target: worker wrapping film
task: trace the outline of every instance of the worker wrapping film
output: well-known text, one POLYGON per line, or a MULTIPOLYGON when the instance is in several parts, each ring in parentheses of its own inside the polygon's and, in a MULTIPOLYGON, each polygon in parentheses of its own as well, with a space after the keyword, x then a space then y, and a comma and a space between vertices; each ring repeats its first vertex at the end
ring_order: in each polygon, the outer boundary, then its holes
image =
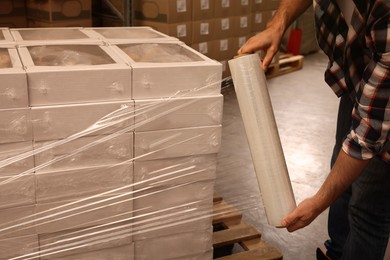
MULTIPOLYGON (((280 224, 292 232, 308 225, 322 212, 330 206, 328 224, 329 241, 324 242, 327 250, 326 255, 319 250, 317 252, 317 259, 383 259, 388 241, 390 228, 390 174, 390 154, 389 135, 390 123, 389 86, 390 82, 389 71, 389 58, 390 46, 389 33, 390 1, 366 1, 337 0, 333 1, 314 1, 314 11, 319 45, 330 59, 325 74, 325 80, 340 99, 336 140, 332 160, 332 168, 326 180, 315 195, 301 202, 296 209, 285 215, 280 224)), ((266 70, 279 47, 283 33, 294 20, 308 8, 312 8, 313 1, 303 0, 290 1, 282 0, 274 16, 268 24, 265 30, 249 39, 239 50, 239 54, 250 53, 260 50, 266 51, 263 63, 250 64, 240 58, 230 61, 234 66, 244 65, 249 73, 259 66, 266 70)), ((240 72, 232 72, 233 80, 238 83, 237 88, 248 86, 242 80, 250 75, 235 75, 240 72)), ((249 142, 253 141, 250 137, 249 142)))

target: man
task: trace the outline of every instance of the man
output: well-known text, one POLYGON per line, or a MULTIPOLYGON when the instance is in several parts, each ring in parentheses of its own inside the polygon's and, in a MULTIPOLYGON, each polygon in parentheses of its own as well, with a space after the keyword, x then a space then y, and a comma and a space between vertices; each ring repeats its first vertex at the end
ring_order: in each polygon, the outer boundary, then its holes
MULTIPOLYGON (((291 232, 310 224, 315 218, 329 206, 328 231, 330 238, 325 244, 329 259, 383 259, 389 238, 390 222, 390 144, 389 140, 390 118, 390 77, 389 73, 390 59, 390 0, 314 0, 314 6, 318 43, 329 58, 329 63, 325 75, 325 80, 340 99, 335 147, 333 153, 331 170, 325 181, 316 194, 300 203, 296 209, 284 218, 281 224, 291 232)), ((266 51, 262 66, 265 71, 278 50, 282 36, 291 23, 313 4, 312 0, 281 0, 278 9, 264 31, 250 38, 238 53, 250 53, 260 50, 266 51)))

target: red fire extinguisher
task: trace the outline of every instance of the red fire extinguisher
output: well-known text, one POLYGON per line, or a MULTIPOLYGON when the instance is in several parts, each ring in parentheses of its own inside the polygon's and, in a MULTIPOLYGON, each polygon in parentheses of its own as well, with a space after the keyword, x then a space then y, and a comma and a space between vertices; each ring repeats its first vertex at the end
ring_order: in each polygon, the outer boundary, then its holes
POLYGON ((302 30, 298 28, 298 22, 299 18, 294 22, 293 27, 293 28, 290 32, 288 40, 287 48, 287 52, 294 54, 292 55, 296 55, 300 54, 300 50, 302 35, 302 30))

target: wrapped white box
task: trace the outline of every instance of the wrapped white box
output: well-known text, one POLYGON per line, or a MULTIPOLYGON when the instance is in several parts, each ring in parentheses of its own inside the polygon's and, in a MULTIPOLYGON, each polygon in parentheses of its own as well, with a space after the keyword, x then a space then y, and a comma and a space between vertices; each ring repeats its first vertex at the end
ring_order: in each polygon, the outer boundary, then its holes
POLYGON ((176 38, 169 36, 149 27, 145 26, 140 26, 138 27, 115 27, 93 28, 85 28, 84 31, 86 33, 92 38, 100 39, 110 44, 127 43, 137 43, 160 42, 166 42, 164 41, 173 42, 178 42, 180 41, 176 38))
POLYGON ((135 160, 148 160, 179 157, 193 155, 218 153, 221 142, 221 125, 217 126, 197 127, 157 131, 135 132, 134 153, 135 160))
POLYGON ((119 133, 119 131, 124 131, 129 132, 133 131, 134 126, 134 103, 130 102, 107 102, 86 104, 70 105, 52 106, 36 107, 32 108, 32 120, 34 132, 34 141, 39 141, 56 140, 69 137, 78 133, 77 137, 114 133, 119 133))
POLYGON ((0 177, 13 176, 13 175, 33 173, 34 171, 34 167, 33 148, 32 141, 25 141, 27 142, 10 143, 4 144, 0 144, 0 177))
POLYGON ((118 134, 114 133, 109 135, 100 135, 96 136, 82 137, 60 145, 56 145, 57 141, 39 142, 35 142, 34 147, 37 151, 44 150, 44 151, 35 153, 34 158, 36 170, 36 173, 47 172, 47 171, 71 169, 95 166, 111 165, 133 160, 133 133, 118 134))
POLYGON ((128 245, 119 247, 105 249, 83 253, 73 255, 65 256, 58 258, 53 257, 53 258, 49 257, 45 258, 41 256, 41 259, 64 260, 134 260, 134 244, 130 244, 132 245, 128 245))
POLYGON ((35 205, 35 178, 34 174, 27 174, 29 175, 17 176, 0 177, 0 209, 16 207, 26 205, 35 205))
POLYGON ((187 202, 180 205, 174 206, 153 211, 144 215, 136 216, 137 221, 134 223, 133 240, 136 241, 175 234, 186 232, 190 232, 199 230, 206 229, 212 225, 213 215, 213 203, 212 199, 208 198, 193 202, 187 202))
POLYGON ((192 232, 186 233, 177 234, 169 236, 162 237, 158 237, 141 241, 135 241, 135 258, 138 260, 172 259, 188 259, 186 258, 192 255, 205 253, 209 251, 212 246, 212 229, 211 227, 205 230, 200 230, 192 232))
POLYGON ((35 256, 39 256, 38 249, 39 251, 38 236, 36 235, 29 235, 31 236, 26 236, 6 239, 2 240, 0 240, 0 259, 10 259, 16 257, 20 257, 26 255, 30 255, 31 254, 35 256))
POLYGON ((86 198, 74 200, 40 204, 36 204, 36 220, 35 229, 38 234, 51 233, 72 229, 95 226, 97 225, 114 223, 117 221, 122 221, 131 220, 133 213, 133 200, 131 192, 119 193, 117 193, 104 196, 93 196, 86 198))
POLYGON ((131 99, 131 69, 112 49, 107 46, 87 43, 69 44, 37 44, 33 45, 19 46, 18 50, 27 74, 29 91, 29 99, 31 107, 32 106, 107 101, 123 100, 127 100, 131 99))
POLYGON ((187 98, 173 98, 163 99, 141 100, 135 100, 135 131, 143 131, 160 130, 191 127, 215 125, 218 125, 222 123, 223 102, 223 95, 218 95, 216 96, 211 96, 187 98))
POLYGON ((182 43, 166 43, 126 44, 119 44, 112 46, 124 60, 128 62, 132 68, 133 99, 142 99, 168 97, 187 97, 211 95, 216 95, 220 94, 220 89, 222 73, 222 65, 219 63, 199 53, 182 43))
MULTIPOLYGON (((72 257, 73 260, 76 254, 80 257, 84 254, 89 255, 87 254, 97 255, 96 251, 111 250, 116 247, 120 253, 122 247, 129 248, 132 244, 131 232, 132 232, 128 222, 118 224, 104 225, 80 229, 63 231, 59 232, 39 235, 39 242, 40 246, 41 260, 50 259, 69 259, 66 257, 72 257)), ((128 250, 128 254, 134 251, 128 250)), ((83 260, 86 258, 78 258, 83 260)), ((113 258, 105 258, 108 260, 113 258)))
POLYGON ((202 181, 182 185, 161 187, 144 189, 137 191, 135 186, 134 189, 134 214, 138 216, 148 213, 155 213, 159 215, 164 214, 158 211, 160 210, 169 209, 172 207, 190 205, 194 202, 205 200, 213 201, 214 187, 214 181, 202 181))
POLYGON ((17 142, 32 141, 32 136, 31 113, 31 108, 17 108, 13 109, 0 109, 0 144, 5 143, 12 143, 17 142))
POLYGON ((27 78, 18 54, 16 48, 3 46, 0 45, 0 79, 1 83, 0 88, 0 109, 15 108, 19 108, 28 107, 27 78))
POLYGON ((16 237, 32 235, 36 234, 34 226, 35 226, 35 205, 27 205, 29 206, 15 207, 17 208, 0 209, 0 239, 3 239, 16 237))
POLYGON ((0 28, 0 45, 5 44, 13 44, 15 43, 13 38, 8 28, 0 28))
POLYGON ((11 29, 10 31, 15 41, 21 44, 32 44, 35 42, 49 42, 64 43, 69 42, 73 43, 80 42, 80 43, 87 42, 102 43, 98 39, 94 39, 88 36, 81 27, 53 27, 49 28, 21 28, 11 29))
POLYGON ((37 203, 42 203, 80 198, 101 194, 105 192, 114 191, 121 187, 122 192, 126 191, 131 193, 133 180, 133 163, 125 163, 123 164, 111 165, 77 169, 40 173, 36 174, 36 199, 37 203))
POLYGON ((216 154, 208 154, 210 155, 183 157, 177 158, 146 161, 138 161, 134 162, 134 182, 136 188, 153 187, 184 184, 199 181, 212 180, 216 180, 217 157, 216 154))

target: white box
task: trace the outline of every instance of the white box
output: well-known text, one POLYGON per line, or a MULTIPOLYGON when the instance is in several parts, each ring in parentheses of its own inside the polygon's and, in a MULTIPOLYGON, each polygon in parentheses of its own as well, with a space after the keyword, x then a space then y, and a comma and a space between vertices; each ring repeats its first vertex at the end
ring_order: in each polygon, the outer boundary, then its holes
POLYGON ((81 199, 40 204, 36 204, 36 220, 35 229, 38 234, 49 233, 85 227, 89 227, 104 224, 110 224, 124 221, 131 220, 133 215, 133 202, 132 193, 128 192, 122 193, 108 194, 105 196, 92 196, 87 198, 81 199))
POLYGON ((0 144, 5 143, 21 142, 28 141, 32 141, 32 134, 31 117, 30 108, 17 108, 13 109, 0 109, 0 144))
POLYGON ((67 142, 85 136, 99 135, 103 134, 132 132, 134 128, 134 103, 131 101, 127 102, 108 102, 84 104, 36 107, 32 108, 32 121, 34 133, 34 141, 39 141, 56 140, 64 138, 71 137, 63 142, 67 142))
POLYGON ((28 175, 1 177, 0 178, 0 209, 9 208, 27 205, 31 205, 35 204, 35 178, 34 174, 28 174, 28 175))
POLYGON ((7 259, 16 258, 19 256, 23 259, 25 257, 21 257, 27 255, 30 257, 39 257, 39 252, 38 235, 31 235, 29 236, 18 237, 0 240, 0 259, 7 259))
POLYGON ((47 203, 45 202, 82 198, 116 190, 120 187, 122 192, 126 191, 131 193, 133 180, 133 167, 132 163, 127 163, 125 164, 111 165, 69 170, 57 171, 41 173, 36 174, 36 197, 37 203, 47 203))
POLYGON ((18 50, 27 73, 30 103, 31 106, 76 103, 121 100, 127 100, 131 99, 131 71, 128 65, 121 59, 107 46, 86 43, 70 44, 62 44, 38 43, 34 45, 19 46, 18 50))
POLYGON ((16 237, 32 235, 36 234, 35 229, 35 205, 27 205, 29 206, 15 207, 17 208, 0 209, 0 239, 3 239, 16 237))
POLYGON ((0 177, 12 176, 22 174, 29 174, 34 172, 34 165, 33 150, 32 141, 25 142, 11 143, 4 144, 0 144, 0 177))
POLYGON ((213 200, 209 198, 198 201, 183 203, 182 205, 165 208, 143 215, 137 216, 134 225, 133 237, 134 241, 143 240, 163 236, 206 229, 212 225, 213 217, 213 200))
POLYGON ((208 155, 184 157, 177 158, 146 161, 138 161, 134 162, 134 183, 137 188, 154 187, 192 183, 197 181, 214 180, 216 179, 217 158, 216 154, 212 154, 208 155))
POLYGON ((149 27, 145 26, 136 26, 134 27, 115 27, 93 28, 85 28, 84 31, 86 33, 92 38, 100 39, 110 44, 127 43, 137 43, 160 42, 166 42, 164 41, 173 42, 178 42, 180 41, 176 38, 169 36, 149 27))
POLYGON ((178 234, 169 236, 161 237, 140 241, 135 241, 135 256, 137 260, 144 260, 167 259, 187 259, 186 257, 196 254, 201 254, 209 251, 212 246, 212 229, 211 227, 206 230, 200 230, 193 232, 178 234))
POLYGON ((132 245, 128 245, 119 247, 105 249, 83 253, 66 256, 59 258, 49 258, 41 257, 41 259, 46 259, 69 260, 134 260, 134 244, 130 244, 132 245))
POLYGON ((111 165, 126 162, 126 161, 131 162, 133 155, 133 133, 118 134, 114 133, 109 135, 103 135, 86 137, 82 137, 62 144, 56 145, 59 141, 37 142, 33 143, 36 150, 34 157, 36 172, 38 173, 56 170, 62 170, 107 165, 111 165))
POLYGON ((206 207, 208 210, 208 203, 213 203, 214 185, 214 181, 203 181, 199 182, 190 183, 183 185, 177 185, 152 188, 137 190, 136 185, 134 188, 134 215, 140 217, 151 218, 148 214, 150 213, 156 216, 165 216, 164 210, 168 211, 175 208, 178 210, 180 206, 184 212, 187 206, 196 205, 196 203, 202 202, 206 203, 206 207))
POLYGON ((81 27, 53 27, 51 28, 23 28, 11 29, 10 31, 14 38, 17 43, 22 44, 33 44, 37 42, 49 42, 53 43, 54 42, 59 44, 64 43, 75 43, 79 42, 82 43, 88 42, 92 42, 97 44, 102 42, 97 39, 93 39, 87 35, 81 27))
POLYGON ((15 43, 13 38, 8 28, 0 28, 0 44, 13 44, 15 43))
POLYGON ((162 99, 140 100, 135 100, 135 131, 143 131, 160 130, 191 127, 215 125, 222 124, 223 100, 222 94, 217 96, 211 96, 187 98, 174 98, 162 99))
POLYGON ((13 108, 19 108, 28 107, 27 78, 18 54, 16 48, 2 46, 0 49, 0 79, 1 83, 0 88, 0 109, 13 108))
POLYGON ((221 143, 221 134, 222 126, 217 126, 198 127, 156 131, 135 132, 134 153, 134 160, 151 160, 156 159, 180 157, 194 155, 218 153, 221 143))
MULTIPOLYGON (((91 259, 80 257, 88 254, 97 255, 96 250, 103 252, 105 251, 103 250, 112 251, 112 248, 116 248, 119 252, 123 251, 119 247, 124 247, 128 249, 133 245, 132 241, 130 223, 124 223, 109 225, 104 225, 80 229, 70 230, 53 233, 39 235, 40 248, 41 256, 40 260, 49 259, 70 259, 74 259, 75 255, 79 255, 80 259, 91 259)), ((130 253, 134 254, 132 250, 126 250, 130 253)), ((114 258, 105 258, 108 260, 114 258)))
POLYGON ((167 43, 125 44, 119 44, 112 47, 129 63, 132 68, 133 96, 134 99, 142 99, 168 97, 187 97, 211 95, 216 95, 220 94, 220 89, 222 73, 222 68, 221 64, 199 53, 182 43, 167 43))

